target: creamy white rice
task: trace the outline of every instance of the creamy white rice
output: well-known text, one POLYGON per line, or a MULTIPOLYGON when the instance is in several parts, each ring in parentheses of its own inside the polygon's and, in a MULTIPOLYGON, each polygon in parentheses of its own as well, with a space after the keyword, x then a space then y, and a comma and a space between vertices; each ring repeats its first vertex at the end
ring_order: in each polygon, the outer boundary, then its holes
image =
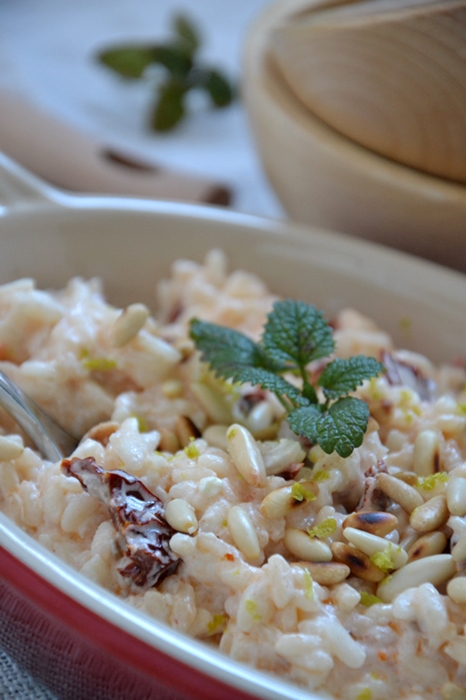
POLYGON ((334 321, 338 357, 362 353, 391 362, 391 373, 365 383, 355 394, 369 403, 371 415, 364 443, 346 459, 306 444, 287 429, 280 403, 269 393, 216 380, 199 359, 188 336, 188 322, 193 316, 235 328, 257 339, 274 298, 257 277, 240 271, 227 274, 225 256, 213 250, 202 265, 187 261, 175 262, 170 279, 159 284, 157 314, 147 319, 144 308, 122 312, 106 303, 98 280, 73 279, 62 292, 39 292, 31 279, 0 286, 0 367, 71 433, 84 437, 72 457, 91 458, 105 470, 123 470, 138 479, 163 502, 167 519, 176 531, 169 545, 182 564, 157 587, 138 589, 120 576, 117 565, 122 556, 106 506, 55 465, 41 458, 4 412, 0 414, 0 506, 8 516, 59 557, 130 604, 179 630, 215 645, 235 659, 344 700, 466 700, 466 373, 463 367, 434 367, 425 356, 395 349, 389 336, 373 322, 352 309, 342 310, 334 321), (348 514, 369 511, 396 516, 396 527, 381 535, 400 559, 400 568, 387 577, 368 556, 357 564, 350 558, 371 546, 355 519, 343 526, 348 514), (263 484, 254 485, 250 464, 226 441, 227 426, 242 425, 247 446, 264 464, 268 475, 263 484), (304 482, 316 497, 290 506, 289 489, 294 482, 304 482), (326 537, 310 537, 306 531, 330 520, 337 527, 326 537), (369 568, 376 580, 367 580, 369 568))

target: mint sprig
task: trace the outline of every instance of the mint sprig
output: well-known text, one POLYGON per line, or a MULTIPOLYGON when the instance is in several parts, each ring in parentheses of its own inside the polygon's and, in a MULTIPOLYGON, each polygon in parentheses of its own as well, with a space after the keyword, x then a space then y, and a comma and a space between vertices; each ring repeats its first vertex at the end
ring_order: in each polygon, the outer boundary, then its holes
POLYGON ((251 383, 275 393, 288 412, 287 421, 294 432, 321 446, 328 455, 335 451, 342 457, 348 457, 354 449, 362 444, 369 417, 369 409, 364 401, 348 395, 365 381, 385 371, 384 366, 374 358, 360 355, 346 359, 334 359, 328 363, 315 385, 312 383, 307 366, 314 360, 330 356, 335 345, 331 328, 320 311, 302 301, 284 300, 274 304, 272 312, 268 315, 261 341, 257 343, 238 331, 195 319, 191 321, 190 335, 201 353, 201 357, 219 377, 241 383, 251 383), (299 378, 296 383, 283 378, 287 373, 299 378), (322 389, 325 401, 319 401, 317 387, 322 389))
POLYGON ((99 62, 122 77, 127 79, 154 82, 149 70, 153 65, 163 69, 164 75, 155 88, 156 95, 149 116, 149 127, 160 132, 172 130, 186 116, 188 109, 187 94, 195 89, 205 92, 213 108, 222 108, 228 106, 234 98, 234 92, 231 82, 217 69, 199 62, 198 55, 201 44, 201 39, 196 28, 188 18, 183 15, 176 15, 173 20, 173 37, 165 43, 141 44, 124 44, 110 47, 99 52, 96 57, 99 62))

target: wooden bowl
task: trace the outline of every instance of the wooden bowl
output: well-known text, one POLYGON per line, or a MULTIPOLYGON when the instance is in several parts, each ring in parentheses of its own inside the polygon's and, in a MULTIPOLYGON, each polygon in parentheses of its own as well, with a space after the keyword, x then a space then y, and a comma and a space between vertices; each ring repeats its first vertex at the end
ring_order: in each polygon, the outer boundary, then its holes
POLYGON ((466 0, 363 0, 288 18, 275 30, 271 49, 286 80, 299 99, 318 117, 345 136, 379 154, 418 170, 466 184, 466 19, 466 0))
POLYGON ((244 94, 258 150, 271 183, 289 215, 299 221, 373 240, 419 255, 466 272, 466 186, 425 174, 380 156, 344 137, 313 114, 296 96, 282 76, 272 55, 271 46, 276 30, 293 14, 325 6, 325 2, 305 0, 286 0, 269 6, 252 27, 246 44, 244 94))

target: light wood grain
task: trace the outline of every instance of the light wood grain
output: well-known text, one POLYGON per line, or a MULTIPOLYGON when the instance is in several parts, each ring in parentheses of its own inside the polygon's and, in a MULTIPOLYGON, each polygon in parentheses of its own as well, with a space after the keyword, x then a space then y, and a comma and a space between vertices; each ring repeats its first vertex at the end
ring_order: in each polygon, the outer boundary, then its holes
MULTIPOLYGON (((296 96, 277 69, 271 53, 275 28, 282 25, 291 9, 297 11, 310 7, 310 0, 287 1, 269 6, 252 28, 246 45, 244 94, 257 147, 269 179, 288 214, 297 221, 343 232, 375 241, 419 255, 466 272, 466 186, 420 172, 384 158, 346 138, 317 118, 296 96)), ((335 249, 335 261, 339 253, 335 249)))
POLYGON ((429 173, 466 183, 466 0, 445 0, 441 2, 389 0, 371 0, 328 9, 318 9, 286 18, 275 28, 270 46, 285 79, 296 95, 312 112, 327 124, 358 143, 393 160, 429 173))

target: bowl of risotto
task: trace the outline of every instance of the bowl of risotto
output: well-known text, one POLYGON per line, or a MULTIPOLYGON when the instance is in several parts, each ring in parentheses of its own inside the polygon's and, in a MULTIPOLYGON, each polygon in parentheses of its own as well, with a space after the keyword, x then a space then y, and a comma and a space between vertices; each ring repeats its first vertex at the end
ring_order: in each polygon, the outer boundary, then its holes
POLYGON ((6 412, 0 412, 0 646, 62 699, 253 700, 464 700, 466 696, 466 278, 457 273, 373 244, 324 231, 269 221, 217 208, 120 198, 75 196, 51 189, 3 157, 0 161, 0 369, 80 442, 74 452, 56 463, 45 460, 6 412), (300 324, 299 357, 291 348, 290 309, 300 324))

